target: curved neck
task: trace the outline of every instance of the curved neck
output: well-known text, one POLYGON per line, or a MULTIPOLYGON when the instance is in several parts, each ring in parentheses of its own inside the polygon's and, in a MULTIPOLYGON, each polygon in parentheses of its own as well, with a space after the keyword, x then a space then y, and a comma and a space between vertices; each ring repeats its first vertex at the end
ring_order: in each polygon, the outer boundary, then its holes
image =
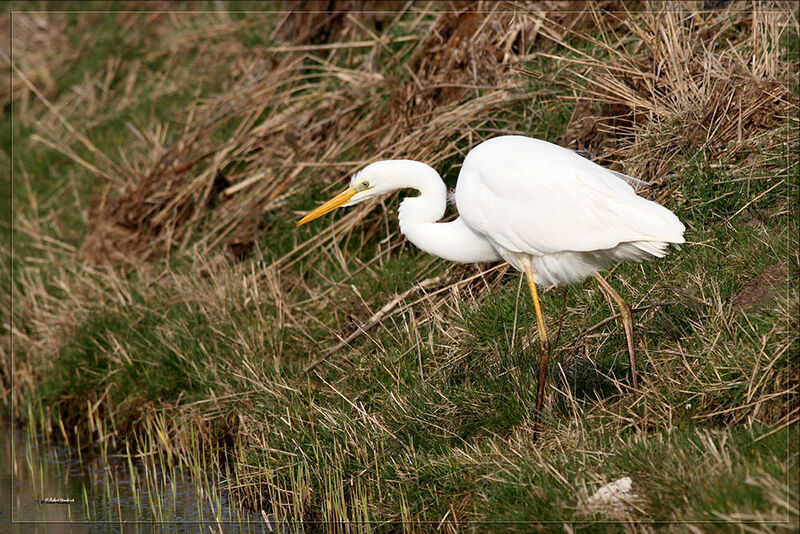
POLYGON ((391 160, 380 163, 379 169, 373 169, 383 174, 399 188, 404 187, 416 189, 420 192, 420 196, 404 198, 399 208, 399 223, 401 231, 414 245, 426 252, 456 262, 474 262, 495 261, 500 259, 495 249, 485 237, 475 232, 460 218, 448 223, 437 223, 445 213, 447 201, 447 189, 439 174, 431 167, 423 163, 410 160, 391 160))
POLYGON ((371 167, 371 172, 382 175, 382 181, 390 183, 396 188, 412 188, 420 192, 420 196, 405 198, 402 202, 399 209, 401 230, 405 220, 412 219, 416 221, 436 222, 444 215, 447 201, 447 190, 445 185, 437 171, 425 163, 411 160, 388 160, 375 163, 371 167))

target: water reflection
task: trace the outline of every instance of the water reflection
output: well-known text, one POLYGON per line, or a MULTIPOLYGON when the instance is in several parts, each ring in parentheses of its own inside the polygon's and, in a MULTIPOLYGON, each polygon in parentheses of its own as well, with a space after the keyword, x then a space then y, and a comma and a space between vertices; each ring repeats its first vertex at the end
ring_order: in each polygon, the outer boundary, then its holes
POLYGON ((121 455, 110 455, 106 458, 42 439, 41 435, 33 435, 0 417, 0 448, 3 454, 0 470, 0 525, 10 526, 10 533, 43 533, 54 534, 74 532, 151 532, 157 522, 159 530, 171 532, 272 532, 275 526, 266 523, 261 515, 246 512, 227 499, 216 480, 198 480, 189 476, 185 469, 121 455))

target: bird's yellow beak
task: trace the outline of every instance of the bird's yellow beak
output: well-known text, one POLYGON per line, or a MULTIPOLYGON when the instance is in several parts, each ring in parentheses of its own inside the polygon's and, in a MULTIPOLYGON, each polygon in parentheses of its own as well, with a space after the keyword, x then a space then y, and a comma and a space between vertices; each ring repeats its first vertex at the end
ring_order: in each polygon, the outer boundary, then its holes
POLYGON ((345 191, 337 195, 309 213, 300 220, 296 225, 299 226, 311 221, 328 213, 347 203, 358 191, 353 186, 345 191))

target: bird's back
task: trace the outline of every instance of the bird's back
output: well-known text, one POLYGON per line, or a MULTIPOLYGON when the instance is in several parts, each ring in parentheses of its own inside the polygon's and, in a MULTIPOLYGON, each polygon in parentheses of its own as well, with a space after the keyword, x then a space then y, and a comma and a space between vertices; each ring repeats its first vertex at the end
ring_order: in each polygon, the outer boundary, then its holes
POLYGON ((460 215, 471 228, 490 239, 501 252, 530 254, 533 258, 564 254, 586 259, 592 255, 613 256, 613 260, 626 259, 642 259, 648 255, 661 256, 669 243, 683 243, 684 226, 672 212, 658 204, 638 196, 628 184, 610 171, 580 156, 572 151, 544 141, 521 136, 502 136, 485 141, 473 149, 465 159, 456 188, 456 203, 460 215))

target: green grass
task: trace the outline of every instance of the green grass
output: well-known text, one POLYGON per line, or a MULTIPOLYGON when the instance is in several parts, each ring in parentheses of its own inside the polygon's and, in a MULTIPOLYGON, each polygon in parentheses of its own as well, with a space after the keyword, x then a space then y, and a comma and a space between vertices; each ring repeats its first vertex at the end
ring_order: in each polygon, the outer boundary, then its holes
MULTIPOLYGON (((577 78, 552 55, 578 60, 584 52, 612 65, 616 56, 592 43, 602 32, 579 21, 577 35, 537 40, 524 59, 533 76, 498 71, 498 85, 509 83, 511 98, 472 114, 473 92, 415 100, 415 76, 432 85, 460 73, 431 67, 435 54, 459 46, 448 41, 424 50, 424 32, 437 18, 410 12, 393 22, 392 35, 420 34, 420 41, 349 51, 315 52, 266 100, 258 85, 276 84, 268 48, 276 14, 248 17, 232 12, 230 24, 212 15, 177 15, 129 35, 119 31, 120 14, 97 18, 97 31, 84 38, 89 17, 76 13, 66 24, 67 37, 82 51, 68 69, 48 63, 57 84, 48 98, 103 156, 94 153, 63 128, 34 97, 12 114, 15 243, 13 273, 1 273, 14 284, 15 367, 4 357, 1 375, 19 419, 106 447, 137 447, 200 472, 210 470, 226 479, 230 494, 283 520, 362 521, 378 526, 406 520, 411 531, 425 521, 456 528, 468 521, 523 522, 507 529, 558 528, 563 521, 582 531, 627 531, 626 520, 681 531, 678 521, 709 522, 701 530, 796 530, 798 364, 797 221, 796 92, 763 123, 747 122, 742 143, 716 139, 697 147, 676 132, 705 128, 668 115, 634 121, 637 135, 619 134, 605 154, 673 155, 667 184, 647 191, 687 223, 687 244, 660 261, 619 264, 607 278, 634 307, 640 391, 630 391, 624 337, 601 290, 590 280, 541 294, 553 346, 542 437, 533 439, 538 353, 529 299, 516 274, 450 264, 414 249, 396 229, 397 194, 363 209, 352 226, 343 212, 295 229, 296 216, 340 189, 353 166, 310 166, 292 175, 300 161, 324 164, 358 161, 380 154, 431 160, 453 187, 463 156, 478 140, 508 130, 554 140, 571 127, 577 78), (167 224, 139 234, 152 256, 107 264, 84 255, 81 248, 101 221, 87 209, 102 196, 136 190, 163 155, 198 162, 173 183, 165 171, 146 202, 167 204, 185 191, 194 213, 169 247, 163 239, 167 224), (592 512, 584 503, 601 485, 629 475, 640 498, 623 513, 592 512), (307 375, 302 368, 367 322, 382 307, 426 278, 447 276, 439 286, 411 292, 380 321, 307 375), (786 262, 786 275, 751 308, 734 306, 737 297, 767 268, 786 262), (201 195, 219 169, 236 185, 266 168, 273 177, 228 197, 201 195), (252 248, 237 260, 218 226, 252 222, 252 248), (105 79, 109 59, 120 61, 103 97, 72 100, 105 79), (285 201, 263 210, 274 183, 290 183, 285 201), (89 170, 65 150, 114 176, 114 184, 89 170), (369 63, 380 76, 360 82, 369 63), (411 57, 428 66, 410 74, 411 57), (235 61, 261 61, 253 72, 235 61), (181 189, 194 180, 202 182, 198 191, 181 189), (450 111, 451 122, 430 124, 450 111), (273 131, 256 131, 274 119, 273 131), (60 151, 34 139, 48 138, 60 151)), ((750 46, 745 26, 731 23, 721 30, 742 50, 750 46)), ((367 30, 345 22, 346 40, 370 39, 367 30)), ((781 35, 781 44, 796 55, 797 39, 790 28, 781 35)), ((384 31, 386 23, 366 18, 361 23, 372 33, 384 31)), ((624 114, 625 108, 597 104, 594 113, 624 114)))

